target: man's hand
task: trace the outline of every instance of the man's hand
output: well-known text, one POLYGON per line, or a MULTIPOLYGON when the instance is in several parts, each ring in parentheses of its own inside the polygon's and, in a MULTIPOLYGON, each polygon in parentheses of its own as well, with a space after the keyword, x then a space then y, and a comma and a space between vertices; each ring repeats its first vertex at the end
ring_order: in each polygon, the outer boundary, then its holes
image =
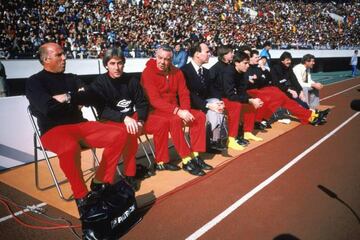
POLYGON ((305 95, 303 91, 301 91, 299 95, 299 99, 303 101, 303 102, 307 102, 306 99, 305 95))
POLYGON ((292 96, 294 99, 298 98, 298 95, 296 91, 294 90, 288 89, 288 91, 292 96))
POLYGON ((257 75, 255 74, 251 76, 249 76, 249 82, 254 83, 254 81, 257 79, 257 75))
POLYGON ((321 83, 314 83, 310 86, 315 89, 320 90, 324 87, 323 86, 321 83))
POLYGON ((250 98, 249 101, 249 103, 253 105, 255 109, 257 109, 263 106, 263 101, 261 99, 257 98, 250 98))
POLYGON ((69 100, 69 94, 58 94, 60 95, 55 95, 51 97, 54 98, 56 100, 61 103, 68 102, 69 100))
POLYGON ((126 126, 127 132, 131 134, 137 134, 139 131, 139 127, 138 122, 134 119, 128 116, 127 115, 124 119, 124 123, 126 126))
POLYGON ((218 101, 220 102, 210 103, 207 104, 207 105, 209 109, 216 112, 221 113, 224 111, 224 105, 222 101, 218 101))
POLYGON ((187 123, 192 121, 196 119, 195 118, 188 110, 185 110, 179 109, 177 113, 177 115, 187 123))

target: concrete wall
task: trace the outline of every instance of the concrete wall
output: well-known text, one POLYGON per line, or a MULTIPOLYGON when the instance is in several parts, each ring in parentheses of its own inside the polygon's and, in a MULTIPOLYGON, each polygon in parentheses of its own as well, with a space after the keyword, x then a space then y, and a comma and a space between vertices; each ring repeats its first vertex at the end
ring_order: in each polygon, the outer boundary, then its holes
MULTIPOLYGON (((36 73, 42 69, 41 64, 36 60, 3 60, 2 62, 5 67, 8 79, 14 79, 27 78, 32 75, 36 73)), ((105 72, 106 71, 102 64, 101 59, 86 59, 82 60, 78 59, 67 59, 66 72, 74 73, 80 75, 93 75, 105 72)), ((349 62, 354 50, 286 50, 291 53, 294 59, 300 59, 304 55, 309 53, 315 55, 319 62, 323 59, 334 58, 332 59, 341 58, 339 59, 346 58, 349 62)), ((138 73, 142 72, 148 59, 140 59, 128 58, 125 67, 125 71, 131 73, 138 73)), ((278 59, 285 50, 271 50, 272 59, 278 59)), ((210 61, 205 67, 209 68, 216 63, 217 59, 213 57, 210 61)))

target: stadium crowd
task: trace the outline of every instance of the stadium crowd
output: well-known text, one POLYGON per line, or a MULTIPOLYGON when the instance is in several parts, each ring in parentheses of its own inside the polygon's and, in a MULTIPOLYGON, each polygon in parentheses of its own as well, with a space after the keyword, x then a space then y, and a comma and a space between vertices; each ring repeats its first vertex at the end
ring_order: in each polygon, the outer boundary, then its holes
POLYGON ((259 0, 255 1, 223 0, 216 1, 202 0, 121 0, 70 0, 48 1, 9 0, 0 2, 0 58, 34 58, 39 47, 42 43, 51 41, 59 43, 65 50, 68 58, 100 58, 104 49, 116 45, 121 47, 125 53, 126 57, 146 57, 153 56, 155 48, 161 44, 166 43, 173 46, 177 43, 184 44, 185 49, 192 41, 199 39, 205 39, 211 50, 220 44, 247 45, 259 48, 266 41, 270 41, 273 48, 287 49, 292 48, 327 49, 355 48, 360 45, 359 35, 360 31, 360 3, 355 1, 271 1, 259 0))

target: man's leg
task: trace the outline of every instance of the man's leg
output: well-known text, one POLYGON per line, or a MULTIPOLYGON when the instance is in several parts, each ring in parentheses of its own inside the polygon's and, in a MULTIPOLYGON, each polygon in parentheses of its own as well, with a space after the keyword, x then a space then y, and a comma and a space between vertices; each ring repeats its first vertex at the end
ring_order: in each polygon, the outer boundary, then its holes
POLYGON ((79 130, 77 124, 70 124, 68 125, 58 126, 51 129, 47 132, 41 137, 41 141, 45 149, 47 149, 57 154, 59 159, 60 167, 64 173, 67 178, 69 182, 75 198, 81 198, 85 196, 88 192, 87 188, 84 181, 83 176, 81 169, 81 161, 80 157, 81 149, 79 142, 80 142, 81 138, 79 134, 79 130))
POLYGON ((229 99, 223 98, 224 103, 228 118, 228 134, 229 136, 227 146, 229 148, 240 151, 244 149, 244 147, 239 144, 236 140, 236 138, 238 135, 239 126, 240 122, 240 115, 242 107, 242 104, 238 102, 227 100, 229 99))
POLYGON ((183 120, 179 117, 177 115, 165 114, 167 115, 163 115, 163 116, 168 118, 169 122, 169 127, 170 133, 174 146, 181 158, 185 157, 190 156, 191 152, 190 146, 188 146, 187 142, 186 142, 183 130, 183 120))
MULTIPOLYGON (((124 175, 134 177, 136 173, 136 159, 135 159, 138 148, 138 138, 137 140, 138 135, 128 134, 124 148, 122 153, 124 164, 124 175)), ((124 123, 109 121, 107 121, 106 124, 114 126, 116 126, 123 129, 123 131, 127 131, 124 123)), ((134 118, 137 119, 137 117, 134 118)))
POLYGON ((191 114, 196 118, 193 122, 189 123, 190 131, 191 149, 196 152, 205 152, 206 150, 206 123, 205 125, 206 120, 206 116, 203 112, 196 110, 190 109, 191 114))
POLYGON ((352 65, 352 76, 353 78, 356 74, 356 65, 352 65))
POLYGON ((95 179, 104 183, 112 183, 114 178, 115 173, 118 162, 127 140, 128 134, 125 128, 102 123, 96 122, 87 122, 82 124, 81 129, 81 133, 84 138, 86 144, 93 148, 104 148, 100 165, 96 173, 95 179))
POLYGON ((259 137, 257 137, 252 133, 254 129, 255 118, 257 110, 252 105, 248 104, 244 104, 243 118, 244 120, 244 139, 249 140, 258 141, 262 141, 263 139, 259 137))
POLYGON ((319 106, 320 99, 319 98, 319 90, 315 89, 313 89, 309 91, 309 105, 310 109, 317 109, 315 108, 319 106))
POLYGON ((145 122, 144 129, 145 133, 153 134, 154 148, 155 146, 156 162, 159 163, 159 162, 168 163, 169 161, 168 145, 169 133, 169 121, 167 117, 165 117, 158 115, 154 114, 150 114, 148 117, 147 121, 145 122))
POLYGON ((221 99, 224 101, 226 112, 227 110, 228 119, 229 137, 237 137, 238 133, 238 130, 240 122, 240 116, 242 105, 241 103, 233 101, 231 101, 225 98, 221 99))

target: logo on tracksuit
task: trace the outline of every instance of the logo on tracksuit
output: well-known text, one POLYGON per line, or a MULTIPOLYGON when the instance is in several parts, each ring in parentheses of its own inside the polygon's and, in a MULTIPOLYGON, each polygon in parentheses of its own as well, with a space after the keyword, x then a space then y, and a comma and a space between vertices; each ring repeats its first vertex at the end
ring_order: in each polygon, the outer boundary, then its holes
POLYGON ((123 99, 119 101, 116 106, 119 108, 120 112, 125 113, 130 111, 132 109, 128 106, 130 106, 132 102, 131 100, 123 99))

